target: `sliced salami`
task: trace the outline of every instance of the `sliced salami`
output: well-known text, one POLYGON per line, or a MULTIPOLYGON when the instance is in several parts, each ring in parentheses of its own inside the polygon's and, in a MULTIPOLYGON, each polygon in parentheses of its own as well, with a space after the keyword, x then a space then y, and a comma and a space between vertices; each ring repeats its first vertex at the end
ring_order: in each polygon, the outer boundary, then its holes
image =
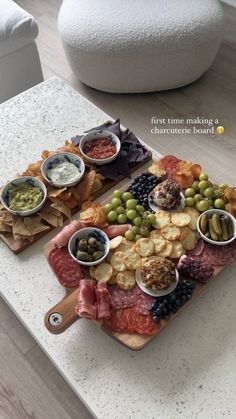
POLYGON ((53 270, 62 286, 71 288, 79 285, 80 281, 83 277, 82 271, 79 264, 71 258, 66 248, 54 248, 50 253, 48 257, 48 261, 53 270))
POLYGON ((148 314, 154 300, 154 298, 146 294, 137 286, 130 290, 126 291, 123 290, 116 285, 110 285, 109 290, 112 300, 112 306, 114 310, 117 310, 126 308, 130 308, 136 306, 137 311, 141 314, 148 314))
POLYGON ((181 160, 174 156, 166 156, 162 158, 161 159, 161 163, 162 165, 169 175, 174 176, 175 172, 176 166, 181 160))
POLYGON ((204 246, 204 250, 202 254, 200 256, 196 256, 196 258, 213 266, 224 266, 233 262, 234 254, 232 247, 229 245, 221 246, 213 245, 205 242, 204 246))
POLYGON ((187 252, 187 255, 191 257, 196 256, 200 256, 203 252, 205 244, 205 242, 201 239, 199 240, 198 241, 197 246, 192 250, 187 252))

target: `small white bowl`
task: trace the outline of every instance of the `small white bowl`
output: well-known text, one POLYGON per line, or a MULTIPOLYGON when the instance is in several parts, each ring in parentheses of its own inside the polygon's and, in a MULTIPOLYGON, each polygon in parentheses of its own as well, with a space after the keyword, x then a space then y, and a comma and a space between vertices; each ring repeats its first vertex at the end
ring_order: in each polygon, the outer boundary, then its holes
POLYGON ((44 204, 45 201, 47 197, 47 189, 43 182, 41 182, 38 178, 29 176, 25 176, 17 178, 16 178, 6 184, 1 191, 0 200, 5 209, 9 212, 15 215, 17 215, 23 217, 31 215, 39 211, 44 204), (9 208, 8 205, 8 198, 9 190, 13 188, 12 187, 26 183, 30 185, 31 186, 37 187, 41 189, 43 193, 43 198, 39 205, 34 208, 30 210, 24 211, 15 211, 9 208))
POLYGON ((63 152, 61 153, 57 153, 50 156, 43 161, 41 168, 41 172, 46 181, 50 184, 54 186, 59 188, 64 187, 70 187, 74 186, 80 182, 81 181, 85 171, 85 165, 83 160, 77 155, 72 153, 67 152, 63 152), (48 175, 48 169, 49 171, 52 167, 60 162, 65 162, 63 161, 67 161, 73 164, 77 167, 79 171, 78 176, 73 182, 67 183, 61 183, 59 184, 52 181, 48 175))
POLYGON ((73 234, 73 235, 70 239, 68 245, 68 250, 71 256, 74 260, 82 265, 87 266, 94 266, 100 264, 107 256, 109 252, 110 248, 110 241, 107 235, 101 230, 97 228, 89 227, 87 227, 80 230, 73 234), (93 236, 104 244, 105 248, 105 252, 103 256, 99 259, 95 261, 89 262, 84 261, 80 260, 75 256, 76 252, 76 246, 77 240, 82 240, 80 239, 86 238, 91 235, 92 236, 93 236))
POLYGON ((111 162, 116 159, 120 151, 121 145, 119 138, 114 134, 108 131, 104 130, 95 130, 86 134, 81 138, 79 146, 80 151, 84 158, 89 162, 96 165, 102 165, 107 164, 111 162), (84 147, 87 142, 90 142, 95 139, 100 139, 98 138, 103 138, 107 139, 113 143, 116 147, 116 153, 112 156, 108 158, 102 159, 94 159, 88 156, 84 152, 84 147))
POLYGON ((236 237, 236 219, 229 213, 223 210, 219 209, 212 209, 204 212, 198 217, 197 224, 197 229, 199 233, 203 240, 207 242, 215 245, 222 246, 226 245, 234 241, 236 237), (233 237, 226 241, 216 241, 209 238, 205 236, 202 232, 200 228, 200 220, 203 215, 204 214, 208 216, 208 218, 214 214, 216 213, 220 215, 228 216, 232 222, 233 226, 233 237))

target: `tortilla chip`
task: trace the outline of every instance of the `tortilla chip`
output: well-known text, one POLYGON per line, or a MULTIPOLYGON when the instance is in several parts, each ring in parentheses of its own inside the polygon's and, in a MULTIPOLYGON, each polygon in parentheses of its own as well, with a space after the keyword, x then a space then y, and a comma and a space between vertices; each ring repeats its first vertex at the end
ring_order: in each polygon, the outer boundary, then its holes
POLYGON ((34 163, 31 163, 28 167, 23 173, 24 176, 31 176, 36 177, 36 176, 41 174, 41 173, 40 169, 43 161, 41 160, 38 161, 34 163))
POLYGON ((51 187, 53 188, 49 188, 48 193, 48 197, 51 198, 55 198, 59 196, 65 191, 68 189, 65 187, 60 189, 56 188, 51 187))
POLYGON ((31 236, 31 232, 28 229, 24 223, 22 218, 15 218, 17 219, 13 220, 12 231, 13 229, 13 234, 14 240, 16 235, 23 236, 31 236))
POLYGON ((59 227, 63 227, 64 221, 63 215, 62 214, 59 218, 58 216, 57 225, 59 227))
POLYGON ((12 227, 5 223, 0 220, 0 232, 12 232, 12 227))
POLYGON ((47 222, 49 224, 55 227, 59 226, 58 225, 58 217, 51 213, 47 213, 41 212, 40 213, 41 218, 47 222))
POLYGON ((102 188, 102 182, 100 178, 96 175, 95 180, 94 178, 94 183, 91 189, 91 194, 92 194, 98 191, 98 190, 102 188))
POLYGON ((69 219, 71 218, 71 211, 70 209, 65 203, 58 200, 58 201, 51 204, 51 207, 54 208, 54 209, 59 211, 59 216, 61 212, 62 213, 69 219))
POLYGON ((10 226, 12 226, 13 222, 16 218, 14 215, 5 210, 1 211, 0 217, 1 221, 10 226))
POLYGON ((96 176, 96 174, 95 170, 90 170, 90 172, 85 173, 85 174, 82 180, 79 184, 72 188, 71 187, 72 195, 80 204, 81 204, 87 200, 90 196, 92 188, 94 184, 96 176))
POLYGON ((23 222, 25 226, 31 234, 31 235, 35 235, 40 233, 41 232, 49 229, 51 227, 47 226, 41 222, 41 217, 39 216, 36 217, 28 217, 24 218, 23 222))
POLYGON ((64 144, 64 146, 57 148, 57 152, 68 152, 81 156, 81 154, 79 148, 75 146, 75 145, 70 142, 66 140, 64 144))

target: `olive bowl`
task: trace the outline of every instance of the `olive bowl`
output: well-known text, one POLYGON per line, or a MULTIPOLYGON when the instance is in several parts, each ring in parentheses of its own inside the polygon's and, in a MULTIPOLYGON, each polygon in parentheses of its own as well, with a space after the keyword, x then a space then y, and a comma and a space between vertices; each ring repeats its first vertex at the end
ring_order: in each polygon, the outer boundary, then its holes
POLYGON ((6 210, 11 213, 18 216, 23 217, 31 215, 37 212, 41 209, 45 202, 47 197, 47 189, 43 182, 38 179, 39 178, 28 176, 23 176, 14 179, 5 184, 1 191, 0 198, 1 203, 6 210), (17 186, 22 184, 26 184, 33 187, 37 187, 42 191, 43 197, 40 203, 36 206, 35 207, 28 210, 23 211, 19 210, 13 210, 9 208, 9 194, 10 190, 17 186))
POLYGON ((98 129, 99 130, 94 130, 89 132, 82 137, 80 141, 79 146, 80 151, 83 156, 84 159, 90 163, 96 165, 102 165, 107 164, 111 162, 116 159, 119 153, 121 148, 121 144, 119 139, 116 135, 111 132, 106 130, 98 129), (113 143, 116 147, 116 152, 110 157, 102 159, 98 159, 89 157, 84 151, 85 144, 97 139, 102 139, 100 138, 106 139, 113 143))
POLYGON ((107 256, 109 252, 110 248, 110 241, 107 235, 101 230, 97 228, 91 227, 87 227, 80 230, 73 234, 69 241, 68 245, 68 249, 69 253, 74 260, 82 265, 87 266, 94 266, 100 264, 107 256), (88 261, 82 260, 77 257, 76 256, 77 250, 77 246, 78 242, 82 239, 87 239, 89 238, 92 237, 103 244, 105 249, 104 254, 102 257, 97 260, 92 261, 88 261))
POLYGON ((60 153, 56 153, 50 156, 44 160, 41 167, 41 171, 42 175, 47 182, 52 185, 59 188, 66 187, 72 187, 79 183, 82 179, 85 171, 85 166, 84 162, 81 157, 80 158, 77 154, 66 152, 62 152, 60 153), (78 175, 75 180, 71 182, 57 183, 52 181, 48 173, 48 171, 61 162, 68 162, 74 164, 78 169, 78 175))

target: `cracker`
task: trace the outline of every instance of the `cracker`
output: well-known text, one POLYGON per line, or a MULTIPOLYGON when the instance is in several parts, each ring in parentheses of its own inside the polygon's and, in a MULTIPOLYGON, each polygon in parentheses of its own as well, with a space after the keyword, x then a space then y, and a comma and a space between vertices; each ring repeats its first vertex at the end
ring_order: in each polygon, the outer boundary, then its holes
POLYGON ((166 244, 164 249, 160 252, 159 251, 158 256, 165 257, 169 257, 172 252, 173 248, 173 244, 172 244, 173 242, 166 240, 166 244))
POLYGON ((134 248, 137 253, 141 256, 143 257, 147 257, 153 255, 155 250, 154 244, 150 238, 141 238, 136 241, 134 248))
POLYGON ((132 250, 133 250, 134 246, 134 243, 130 241, 126 240, 123 236, 123 239, 121 243, 116 249, 118 251, 122 252, 126 252, 132 250))
POLYGON ((167 224, 161 229, 161 235, 166 239, 172 241, 177 240, 180 236, 181 232, 179 228, 173 224, 171 223, 167 224))
POLYGON ((135 275, 133 271, 126 270, 126 271, 117 274, 117 284, 120 288, 124 290, 128 290, 134 288, 135 286, 135 275))
POLYGON ((135 270, 139 268, 141 263, 141 259, 139 254, 133 251, 134 252, 130 252, 130 251, 125 254, 125 264, 127 268, 127 269, 131 270, 135 270))
POLYGON ((153 230, 150 234, 150 237, 154 244, 155 248, 155 253, 157 253, 161 251, 165 248, 166 242, 165 244, 165 240, 157 230, 153 230))
POLYGON ((180 238, 180 242, 181 242, 184 249, 187 250, 192 250, 196 247, 197 243, 197 237, 194 231, 193 231, 188 227, 184 227, 182 230, 180 238))
POLYGON ((190 223, 188 225, 189 228, 193 230, 196 230, 197 228, 197 221, 200 214, 195 208, 187 207, 185 207, 182 211, 190 216, 190 223))
POLYGON ((111 277, 112 277, 113 269, 111 265, 105 262, 104 262, 97 266, 94 272, 94 276, 97 281, 100 282, 108 282, 111 277))
POLYGON ((91 266, 89 270, 89 273, 91 277, 95 278, 95 273, 97 266, 91 266))
POLYGON ((110 260, 110 261, 112 268, 119 272, 126 270, 125 259, 125 253, 120 251, 116 251, 112 256, 110 260))
POLYGON ((108 284, 111 285, 116 284, 117 282, 117 276, 118 272, 117 271, 113 269, 113 273, 111 278, 109 279, 108 284))
POLYGON ((181 257, 184 253, 184 249, 180 241, 172 241, 173 248, 171 253, 169 257, 175 259, 177 259, 181 257))
POLYGON ((180 227, 186 226, 190 223, 191 219, 189 214, 182 212, 175 212, 171 214, 171 221, 175 226, 180 227))
POLYGON ((165 225, 169 224, 171 220, 170 215, 167 211, 161 210, 155 213, 156 220, 154 224, 153 225, 154 228, 159 229, 163 228, 165 225))
POLYGON ((112 249, 112 250, 117 248, 122 242, 123 240, 123 236, 117 236, 110 240, 110 249, 112 249))

